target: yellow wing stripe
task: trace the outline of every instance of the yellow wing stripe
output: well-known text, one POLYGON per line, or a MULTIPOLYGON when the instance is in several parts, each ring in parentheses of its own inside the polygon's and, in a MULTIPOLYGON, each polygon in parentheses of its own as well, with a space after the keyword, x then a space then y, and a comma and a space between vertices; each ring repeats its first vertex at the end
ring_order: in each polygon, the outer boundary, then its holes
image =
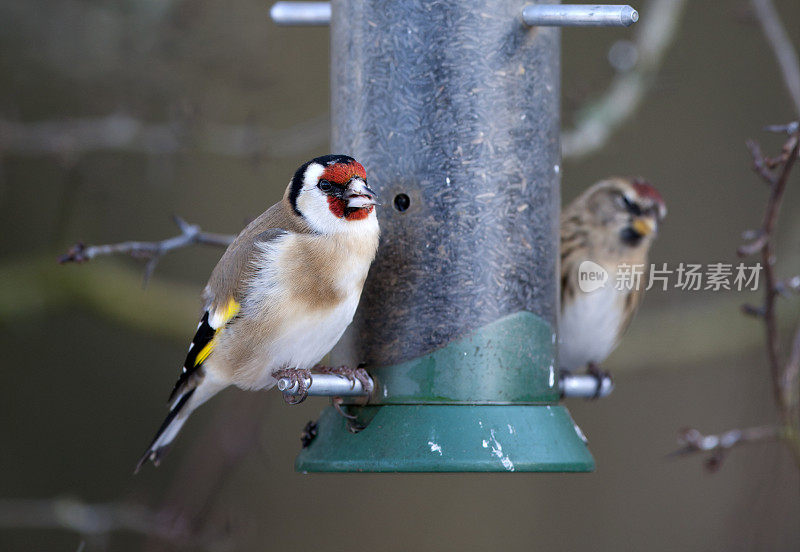
POLYGON ((201 350, 197 355, 195 359, 194 366, 198 366, 205 361, 212 351, 220 334, 223 330, 228 322, 237 315, 240 310, 240 304, 231 297, 227 304, 219 311, 214 313, 214 322, 216 326, 214 337, 201 350))
POLYGON ((237 315, 240 310, 240 304, 232 298, 230 298, 225 308, 225 324, 229 321, 235 316, 237 315))
MULTIPOLYGON (((210 354, 216 342, 217 336, 215 336, 198 354, 195 359, 194 366, 197 366, 203 363, 210 354)), ((218 329, 217 334, 218 336, 219 331, 218 329)))

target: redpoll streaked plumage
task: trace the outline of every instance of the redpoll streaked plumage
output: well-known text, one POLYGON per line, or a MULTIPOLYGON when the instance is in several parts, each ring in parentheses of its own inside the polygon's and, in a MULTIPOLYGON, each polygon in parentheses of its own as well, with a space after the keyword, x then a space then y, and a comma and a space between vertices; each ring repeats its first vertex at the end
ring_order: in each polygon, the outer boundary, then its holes
POLYGON ((630 323, 642 299, 647 277, 648 252, 657 233, 659 225, 666 215, 666 208, 662 197, 650 183, 638 178, 615 177, 594 184, 563 210, 561 220, 561 315, 559 323, 559 363, 562 370, 570 371, 586 368, 593 370, 611 354, 630 323), (631 287, 616 285, 619 269, 627 265, 643 267, 644 271, 639 284, 631 287), (591 285, 586 284, 593 269, 595 278, 591 285))

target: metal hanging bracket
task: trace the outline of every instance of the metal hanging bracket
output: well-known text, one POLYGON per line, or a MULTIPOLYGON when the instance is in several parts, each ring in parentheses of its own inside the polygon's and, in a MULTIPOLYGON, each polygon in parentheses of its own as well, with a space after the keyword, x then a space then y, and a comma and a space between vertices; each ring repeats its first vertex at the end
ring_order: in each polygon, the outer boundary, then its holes
MULTIPOLYGON (((614 5, 580 4, 572 5, 540 4, 525 6, 522 11, 522 19, 528 26, 589 27, 608 26, 620 26, 627 27, 638 21, 639 16, 637 11, 629 5, 614 5)), ((274 4, 270 11, 271 18, 276 24, 284 26, 324 26, 330 24, 331 14, 331 3, 326 2, 281 1, 274 4)))
POLYGON ((326 26, 330 24, 331 16, 331 6, 330 2, 303 2, 281 1, 274 4, 270 10, 270 16, 274 23, 284 26, 326 26))
POLYGON ((627 27, 637 22, 639 17, 638 12, 629 5, 599 5, 593 4, 579 5, 539 4, 525 6, 522 11, 523 21, 530 26, 584 27, 627 27))

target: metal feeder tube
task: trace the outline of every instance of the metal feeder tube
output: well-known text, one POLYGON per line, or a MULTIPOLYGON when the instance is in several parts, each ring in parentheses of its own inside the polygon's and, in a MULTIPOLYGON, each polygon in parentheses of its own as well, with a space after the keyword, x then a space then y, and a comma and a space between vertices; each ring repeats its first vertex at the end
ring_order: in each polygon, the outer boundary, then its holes
POLYGON ((595 465, 581 434, 559 401, 556 336, 559 242, 559 29, 550 27, 529 28, 521 18, 522 5, 504 0, 455 0, 447 1, 333 0, 331 21, 332 149, 356 157, 366 167, 370 184, 380 195, 381 246, 365 286, 356 318, 331 355, 331 364, 354 366, 364 362, 376 385, 368 406, 346 406, 365 429, 353 435, 345 420, 329 408, 319 421, 317 438, 297 456, 298 471, 590 471, 595 465))

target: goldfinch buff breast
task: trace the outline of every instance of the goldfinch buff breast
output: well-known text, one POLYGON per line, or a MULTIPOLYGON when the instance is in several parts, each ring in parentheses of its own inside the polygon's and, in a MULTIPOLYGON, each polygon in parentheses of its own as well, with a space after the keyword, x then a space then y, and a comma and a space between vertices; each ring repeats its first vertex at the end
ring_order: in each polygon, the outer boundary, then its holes
POLYGON ((331 155, 313 159, 300 167, 288 185, 282 201, 272 206, 245 228, 228 248, 213 271, 203 293, 204 312, 188 352, 182 371, 170 397, 170 412, 136 468, 149 460, 157 464, 193 410, 230 384, 249 390, 268 389, 277 383, 276 373, 287 370, 308 370, 318 363, 337 342, 353 318, 368 271, 378 248, 379 226, 375 211, 375 193, 368 187, 364 168, 352 158, 344 155, 331 155))

